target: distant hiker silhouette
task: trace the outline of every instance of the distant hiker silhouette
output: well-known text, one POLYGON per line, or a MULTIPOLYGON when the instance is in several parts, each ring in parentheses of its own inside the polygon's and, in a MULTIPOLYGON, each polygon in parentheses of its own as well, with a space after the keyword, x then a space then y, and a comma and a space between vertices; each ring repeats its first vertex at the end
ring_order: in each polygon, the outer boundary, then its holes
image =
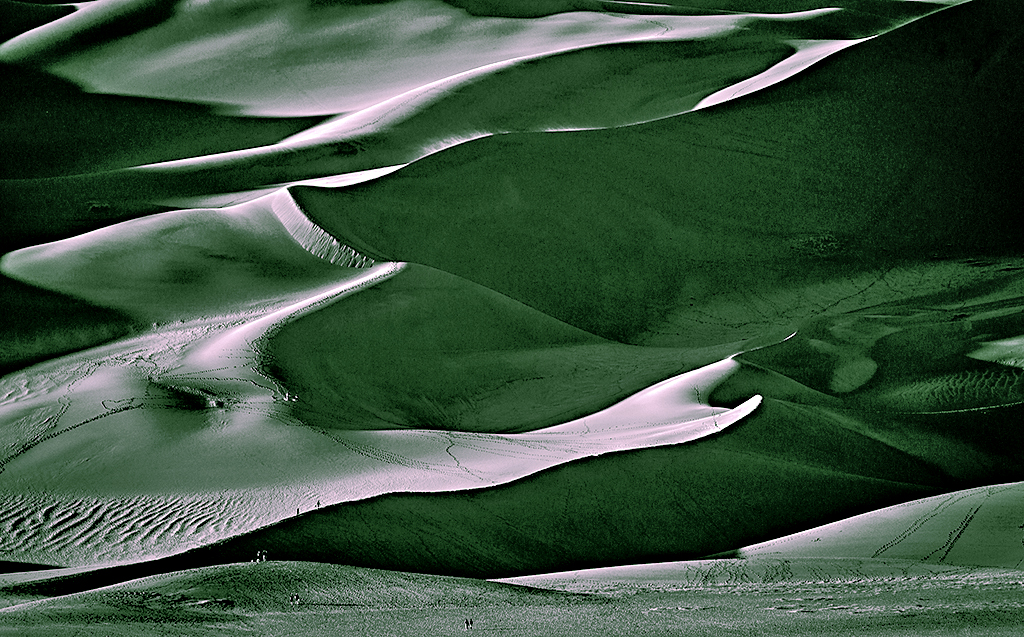
POLYGON ((465 629, 468 630, 470 629, 470 621, 469 619, 465 619, 465 629))
POLYGON ((471 617, 468 621, 469 625, 469 629, 473 629, 473 620, 471 617))

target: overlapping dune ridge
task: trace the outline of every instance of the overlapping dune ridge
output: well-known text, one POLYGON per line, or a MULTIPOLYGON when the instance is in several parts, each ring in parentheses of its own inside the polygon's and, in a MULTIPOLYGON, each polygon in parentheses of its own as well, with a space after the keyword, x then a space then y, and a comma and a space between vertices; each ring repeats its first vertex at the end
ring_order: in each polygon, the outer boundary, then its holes
POLYGON ((98 0, 74 6, 4 4, 12 19, 1 48, 9 154, 0 171, 4 219, 0 380, 0 554, 9 571, 55 567, 0 576, 3 625, 41 634, 60 628, 157 635, 154 619, 199 634, 315 632, 327 625, 400 635, 451 630, 470 612, 488 627, 663 635, 684 611, 708 631, 725 622, 811 635, 838 627, 982 627, 1006 635, 1020 621, 1021 552, 1024 268, 1013 210, 1020 173, 1020 7, 1002 0, 915 2, 897 0, 503 3, 472 0, 300 3, 98 0), (924 589, 943 591, 942 604, 910 599, 924 589), (895 583, 896 601, 879 602, 879 589, 895 583), (265 550, 275 562, 249 563, 265 550))

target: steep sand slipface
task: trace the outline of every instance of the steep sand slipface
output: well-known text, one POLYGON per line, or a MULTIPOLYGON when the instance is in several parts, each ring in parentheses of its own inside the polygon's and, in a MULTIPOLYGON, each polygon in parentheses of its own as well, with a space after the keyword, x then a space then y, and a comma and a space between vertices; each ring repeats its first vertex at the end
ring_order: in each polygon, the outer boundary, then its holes
MULTIPOLYGON (((1013 239, 996 229, 1014 226, 999 220, 1013 196, 1012 156, 1020 134, 992 109, 1018 109, 995 78, 1013 85, 1011 64, 982 41, 986 37, 958 26, 958 19, 990 27, 1013 8, 990 3, 955 7, 863 43, 808 70, 798 81, 783 83, 735 101, 679 117, 627 128, 551 135, 508 135, 472 141, 414 163, 385 180, 342 191, 295 188, 296 199, 321 226, 340 237, 355 236, 390 258, 421 262, 464 276, 591 332, 631 342, 644 342, 656 332, 660 344, 683 343, 702 322, 702 308, 725 291, 755 302, 763 290, 864 277, 863 288, 883 279, 888 268, 929 257, 1009 249, 1013 239), (976 63, 990 70, 985 83, 976 83, 971 70, 976 63), (535 277, 518 276, 520 263, 531 263, 535 277)), ((812 314, 829 307, 810 298, 803 307, 812 314)), ((1012 44, 1012 33, 1003 30, 992 36, 1012 44)))
POLYGON ((267 341, 268 371, 296 396, 296 416, 308 424, 328 429, 426 428, 453 431, 509 432, 549 426, 590 413, 681 370, 703 365, 731 353, 727 348, 691 351, 631 347, 602 340, 484 288, 431 268, 409 264, 401 274, 367 292, 314 313, 281 328, 267 341))
MULTIPOLYGON (((704 38, 748 27, 751 20, 785 20, 776 8, 765 14, 726 13, 692 16, 667 6, 654 17, 648 9, 623 4, 613 8, 618 12, 574 11, 527 20, 473 15, 439 1, 406 0, 379 4, 311 6, 293 2, 276 4, 211 2, 178 4, 172 8, 165 3, 100 3, 102 7, 20 37, 0 47, 0 56, 7 60, 48 65, 48 69, 103 92, 239 105, 248 113, 277 116, 356 112, 394 96, 470 70, 594 45, 656 39, 669 40, 704 38), (79 34, 117 11, 117 5, 136 5, 122 10, 121 27, 131 29, 131 19, 137 20, 138 32, 84 51, 68 45, 67 31, 79 34), (130 59, 132 73, 123 72, 130 59)), ((868 13, 861 18, 874 33, 899 23, 904 16, 890 16, 888 23, 868 13)), ((801 7, 812 9, 794 16, 799 21, 839 10, 835 8, 801 7)), ((933 7, 914 4, 913 18, 928 13, 933 7)), ((855 22, 851 32, 864 35, 855 22)))
MULTIPOLYGON (((7 449, 0 484, 7 500, 8 553, 27 561, 64 564, 120 562, 163 556, 261 527, 303 510, 398 491, 446 491, 505 483, 576 458, 635 448, 682 443, 720 431, 757 407, 756 398, 734 410, 710 408, 702 398, 735 366, 729 359, 645 390, 618 405, 578 421, 526 434, 503 435, 458 433, 446 429, 394 431, 326 431, 308 428, 291 390, 263 372, 263 347, 284 322, 329 303, 342 304, 375 291, 371 286, 388 277, 407 276, 416 282, 411 289, 447 288, 449 295, 415 298, 421 313, 396 314, 389 326, 370 313, 365 317, 375 327, 413 335, 424 316, 474 314, 476 331, 453 336, 440 325, 440 342, 485 351, 493 347, 515 350, 527 343, 600 343, 598 339, 445 273, 384 263, 365 269, 336 267, 336 283, 295 294, 272 297, 233 315, 180 320, 137 337, 4 378, 7 449), (24 495, 23 484, 33 484, 33 496, 24 495)), ((247 235, 281 236, 280 222, 264 209, 248 207, 248 224, 232 234, 213 235, 223 249, 245 249, 247 235)), ((177 217, 173 214, 114 227, 140 244, 158 246, 177 217)), ((118 289, 147 282, 147 270, 135 269, 136 280, 94 276, 81 267, 93 293, 139 303, 118 289)), ((14 266, 27 264, 61 282, 45 266, 60 266, 58 245, 11 255, 14 266)), ((100 233, 69 240, 74 254, 126 253, 100 233)), ((317 348, 329 354, 318 331, 309 332, 300 321, 282 331, 306 340, 299 350, 317 348)), ((566 381, 554 376, 546 382, 550 391, 566 394, 566 381)), ((183 291, 189 295, 216 292, 218 281, 183 291)), ((212 214, 206 229, 225 223, 224 215, 212 214)), ((618 344, 627 359, 642 353, 618 344)), ((212 236, 201 232, 189 236, 204 241, 212 236)), ((151 250, 130 253, 147 259, 151 250)))
POLYGON ((142 321, 161 323, 221 314, 259 311, 266 299, 302 295, 311 288, 326 286, 344 276, 344 271, 330 263, 341 258, 342 247, 290 208, 288 195, 284 192, 225 210, 186 210, 151 216, 111 226, 61 241, 17 250, 2 256, 0 268, 6 275, 43 288, 69 294, 103 306, 118 309, 142 321), (325 259, 309 254, 319 250, 325 259))
POLYGON ((895 503, 935 493, 944 479, 928 464, 822 418, 817 420, 768 400, 757 411, 714 436, 685 445, 611 454, 563 465, 503 486, 445 494, 396 494, 319 511, 197 553, 199 562, 242 559, 262 547, 271 547, 279 559, 313 559, 389 569, 492 577, 560 570, 582 564, 597 565, 675 558, 696 558, 812 526, 815 520, 827 521, 876 508, 879 502, 895 503))
MULTIPOLYGON (((272 184, 291 183, 399 165, 467 140, 505 131, 574 129, 629 124, 685 112, 714 91, 748 79, 752 81, 717 95, 733 99, 750 89, 783 79, 823 52, 846 46, 857 38, 881 33, 936 9, 931 3, 905 3, 872 13, 859 3, 854 12, 826 9, 790 14, 729 15, 726 21, 734 27, 726 37, 709 37, 704 24, 719 24, 721 16, 668 16, 674 25, 656 38, 698 38, 657 42, 648 39, 623 46, 588 48, 561 55, 547 56, 543 45, 512 38, 531 51, 526 62, 507 60, 440 80, 435 87, 424 75, 415 89, 292 139, 292 143, 219 156, 207 156, 125 173, 114 173, 43 183, 5 183, 0 189, 27 218, 47 219, 46 225, 26 224, 23 242, 50 240, 102 224, 156 211, 159 201, 223 206, 224 192, 246 192, 272 184)), ((133 142, 111 150, 127 157, 103 158, 103 165, 121 165, 135 156, 181 156, 196 152, 193 144, 180 138, 192 136, 194 127, 174 135, 176 128, 141 124, 125 133, 133 142)), ((204 29, 239 29, 238 15, 226 23, 215 3, 199 8, 186 30, 157 45, 175 47, 204 29)), ((560 20, 583 19, 582 37, 613 37, 591 22, 604 19, 649 22, 650 16, 607 16, 587 13, 553 16, 560 20)), ((272 130, 285 130, 290 125, 262 122, 252 123, 252 143, 262 142, 272 130)), ((309 103, 308 91, 275 80, 270 87, 287 91, 304 105, 309 103)), ((260 69, 255 78, 270 77, 268 56, 237 57, 260 69)), ((220 125, 212 149, 240 141, 220 125)), ((331 20, 311 20, 300 28, 328 29, 331 20)), ((252 20, 269 20, 266 7, 252 7, 252 20)), ((119 80, 127 77, 116 54, 110 61, 119 80)), ((44 50, 51 35, 41 30, 33 35, 44 50)), ((371 20, 353 25, 354 30, 380 28, 371 20)), ((324 86, 325 69, 317 68, 314 86, 324 86)), ((129 51, 132 67, 138 66, 139 45, 129 51)), ((213 87, 226 85, 219 63, 213 87)), ((9 54, 25 48, 16 41, 5 46, 9 54)), ((325 11, 372 10, 365 7, 335 7, 325 11)), ((342 93, 353 96, 360 91, 345 83, 342 93)), ((294 58, 282 72, 295 77, 294 58)), ((529 29, 532 22, 519 20, 516 29, 529 29)), ((95 162, 85 162, 78 170, 93 170, 95 162)), ((246 77, 237 68, 229 77, 246 77)), ((245 87, 258 85, 247 76, 245 87)), ((131 29, 130 15, 121 26, 131 29)), ((435 5, 442 13, 451 9, 435 5)), ((245 198, 228 197, 231 203, 245 198)))
MULTIPOLYGON (((1002 153, 1017 150, 1012 4, 977 2, 862 43, 792 82, 679 118, 618 130, 479 139, 433 155, 373 185, 334 192, 299 190, 301 202, 332 228, 335 244, 315 233, 310 245, 341 256, 348 241, 373 258, 412 258, 456 274, 416 266, 262 339, 289 316, 345 293, 353 272, 324 284, 312 272, 334 273, 300 252, 263 204, 228 212, 191 211, 141 221, 131 238, 136 260, 116 241, 77 238, 10 257, 55 286, 70 277, 86 293, 147 318, 164 311, 160 298, 131 296, 185 262, 202 286, 162 281, 163 301, 183 305, 158 316, 189 321, 3 379, 4 519, 12 559, 81 564, 155 557, 266 528, 195 555, 198 560, 246 559, 268 547, 277 555, 480 575, 532 572, 584 565, 707 555, 914 497, 1020 474, 1013 396, 1019 393, 1011 353, 978 348, 1017 337, 1015 304, 964 311, 977 330, 858 315, 830 321, 782 346, 741 383, 722 387, 732 409, 707 405, 712 382, 744 373, 735 358, 688 373, 619 407, 556 428, 515 434, 449 431, 444 427, 527 429, 604 406, 637 384, 675 372, 678 354, 602 342, 578 328, 633 342, 708 345, 773 332, 789 320, 906 296, 917 272, 931 284, 957 267, 915 261, 1014 245, 1016 226, 1000 216, 1020 180, 1002 153), (184 229, 186 248, 168 248, 160 267, 115 278, 89 250, 122 264, 145 262, 150 240, 184 229), (364 408, 375 430, 328 427, 349 404, 364 408), (346 369, 344 355, 377 361, 402 353, 404 369, 346 369), (351 301, 379 321, 358 326, 344 308, 351 301), (290 520, 292 510, 369 498, 290 520), (278 288, 268 275, 285 263, 295 276, 278 288), (415 353, 408 341, 386 350, 395 333, 431 345, 415 353), (735 306, 755 307, 761 321, 752 327, 735 306), (322 346, 312 370, 302 347, 322 346), (282 355, 275 368, 265 356, 277 343, 282 355), (773 392, 753 413, 750 395, 773 392), (62 259, 73 254, 80 269, 61 270, 62 259), (441 429, 383 430, 384 423, 441 429), (264 241, 275 246, 273 259, 258 254, 264 241), (244 285, 265 298, 233 296, 244 285)), ((484 127, 458 120, 452 129, 431 127, 473 111, 469 98, 502 94, 487 78, 516 87, 569 76, 575 62, 598 60, 591 53, 546 59, 412 98, 365 151, 342 137, 366 131, 343 126, 304 149, 261 151, 99 176, 4 186, 6 193, 73 189, 86 199, 143 202, 258 187, 394 160, 397 153, 475 137, 484 127)), ((503 100, 485 101, 488 127, 616 125, 685 107, 730 74, 747 75, 779 52, 756 47, 768 21, 748 22, 751 39, 724 46, 707 79, 670 83, 672 91, 632 110, 624 93, 679 68, 668 62, 619 85, 612 79, 587 96, 615 105, 551 123, 546 112, 507 121, 503 100)), ((983 506, 941 505, 900 546, 954 559, 976 559, 1016 502, 993 490, 983 506), (936 545, 953 523, 962 540, 936 545)), ((25 208, 8 206, 67 235, 77 213, 42 199, 25 208)), ((997 282, 987 275, 956 280, 941 315, 963 306, 964 281, 997 282)), ((685 370, 718 358, 711 351, 678 355, 685 370)), ((656 63, 650 46, 611 47, 610 52, 639 52, 641 67, 656 63)), ((835 38, 837 23, 814 19, 801 25, 835 38)), ((808 41, 814 34, 796 28, 785 37, 808 41)), ((541 91, 534 108, 547 111, 549 93, 541 91)), ((883 525, 885 543, 905 530, 883 525)))

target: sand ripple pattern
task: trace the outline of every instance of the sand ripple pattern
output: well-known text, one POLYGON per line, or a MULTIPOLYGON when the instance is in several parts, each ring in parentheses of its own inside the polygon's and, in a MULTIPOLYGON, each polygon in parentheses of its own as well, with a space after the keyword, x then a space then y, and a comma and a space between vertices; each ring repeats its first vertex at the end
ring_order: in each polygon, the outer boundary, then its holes
POLYGON ((883 392, 883 399, 888 407, 901 412, 949 412, 966 411, 1024 403, 1024 370, 1010 367, 994 367, 989 369, 963 371, 911 382, 894 389, 883 392))
POLYGON ((166 555, 172 547, 180 551, 200 545, 210 538, 230 536, 255 527, 259 516, 247 515, 242 499, 211 496, 171 497, 139 495, 121 498, 76 497, 0 492, 0 555, 16 555, 19 560, 52 563, 55 559, 64 564, 80 564, 85 557, 89 563, 126 562, 166 555))

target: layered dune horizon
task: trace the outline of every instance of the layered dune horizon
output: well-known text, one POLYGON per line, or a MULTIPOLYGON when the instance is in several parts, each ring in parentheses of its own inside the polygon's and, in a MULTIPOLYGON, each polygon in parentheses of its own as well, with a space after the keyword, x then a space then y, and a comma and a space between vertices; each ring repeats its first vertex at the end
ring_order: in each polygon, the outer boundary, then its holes
POLYGON ((1014 634, 1024 617, 1021 513, 1024 509, 1024 267, 1015 205, 1021 180, 1021 7, 1009 0, 705 0, 682 2, 427 0, 351 1, 95 0, 74 5, 4 2, 0 70, 4 88, 0 193, 4 226, 0 276, 0 634, 345 634, 442 634, 470 626, 519 634, 710 634, 723 626, 804 635, 849 631, 1014 634))

